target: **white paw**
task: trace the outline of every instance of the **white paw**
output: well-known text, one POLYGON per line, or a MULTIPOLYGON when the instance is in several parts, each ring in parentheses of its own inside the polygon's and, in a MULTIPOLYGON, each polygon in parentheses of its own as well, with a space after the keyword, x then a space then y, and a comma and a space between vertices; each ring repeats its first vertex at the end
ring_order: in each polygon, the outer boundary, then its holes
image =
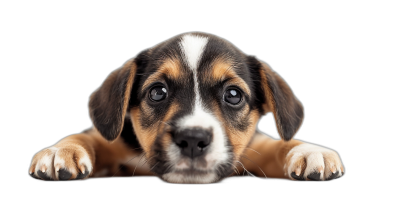
POLYGON ((297 146, 290 150, 286 158, 284 169, 285 173, 289 178, 297 180, 329 180, 334 179, 340 177, 344 174, 344 168, 341 161, 339 155, 335 151, 319 146, 306 143, 297 146))
POLYGON ((92 172, 93 168, 92 162, 87 152, 83 147, 76 145, 69 145, 69 146, 60 148, 56 147, 52 147, 44 149, 39 152, 33 157, 29 172, 32 177, 47 180, 65 180, 82 179, 88 177, 91 172, 92 172))

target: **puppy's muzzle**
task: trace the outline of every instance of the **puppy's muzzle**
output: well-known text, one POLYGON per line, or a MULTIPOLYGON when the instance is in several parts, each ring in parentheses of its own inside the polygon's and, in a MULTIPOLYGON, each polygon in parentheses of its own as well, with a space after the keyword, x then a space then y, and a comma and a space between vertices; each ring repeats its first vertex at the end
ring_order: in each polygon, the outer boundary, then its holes
POLYGON ((208 130, 201 128, 191 128, 189 129, 185 129, 177 131, 173 134, 173 138, 175 143, 180 149, 182 155, 193 159, 200 156, 204 155, 209 148, 210 144, 212 140, 212 132, 208 130))

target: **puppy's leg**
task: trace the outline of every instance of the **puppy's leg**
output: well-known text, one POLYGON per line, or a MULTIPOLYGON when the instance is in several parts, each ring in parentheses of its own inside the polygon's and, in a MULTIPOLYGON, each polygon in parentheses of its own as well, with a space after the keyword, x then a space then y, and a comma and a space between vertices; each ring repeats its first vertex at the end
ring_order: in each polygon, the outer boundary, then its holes
MULTIPOLYGON (((60 141, 53 146, 40 151, 33 157, 29 172, 31 176, 46 180, 66 180, 83 179, 92 176, 117 176, 132 175, 134 166, 137 165, 132 162, 138 162, 139 158, 131 162, 130 160, 135 157, 140 157, 141 153, 130 149, 123 143, 120 138, 111 143, 104 139, 96 130, 92 129, 84 133, 72 135, 65 138, 60 141)), ((135 173, 144 174, 149 174, 141 165, 135 173)))
POLYGON ((340 177, 344 174, 344 169, 340 157, 335 151, 319 146, 295 140, 291 140, 287 142, 273 139, 261 133, 256 133, 248 148, 242 157, 241 160, 245 167, 251 172, 259 176, 276 177, 280 178, 287 177, 296 180, 329 180, 340 177))

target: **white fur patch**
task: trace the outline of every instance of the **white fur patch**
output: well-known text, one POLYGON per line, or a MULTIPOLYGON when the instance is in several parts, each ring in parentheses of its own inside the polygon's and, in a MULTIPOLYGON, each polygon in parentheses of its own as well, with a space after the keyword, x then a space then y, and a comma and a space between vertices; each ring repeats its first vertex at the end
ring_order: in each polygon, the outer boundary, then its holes
POLYGON ((190 34, 188 34, 183 36, 180 45, 181 50, 185 58, 187 64, 191 69, 194 73, 197 69, 197 67, 205 46, 207 45, 208 39, 207 37, 203 37, 190 34))
POLYGON ((196 105, 195 109, 199 109, 201 106, 198 81, 197 68, 205 47, 208 41, 208 38, 204 37, 196 36, 189 34, 188 34, 184 36, 183 37, 180 43, 181 50, 187 64, 189 66, 193 73, 193 78, 195 87, 194 92, 195 90, 195 105, 196 105))

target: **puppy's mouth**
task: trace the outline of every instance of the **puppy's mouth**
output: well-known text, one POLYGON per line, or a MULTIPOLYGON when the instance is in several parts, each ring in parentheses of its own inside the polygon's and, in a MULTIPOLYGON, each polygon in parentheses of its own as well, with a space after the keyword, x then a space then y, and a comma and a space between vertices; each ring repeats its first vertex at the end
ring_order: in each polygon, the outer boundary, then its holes
POLYGON ((233 168, 228 164, 221 164, 217 166, 213 166, 211 167, 206 165, 204 161, 187 161, 178 163, 167 173, 161 175, 161 178, 166 181, 172 183, 185 183, 198 184, 213 183, 218 181, 225 177, 229 176, 233 172, 233 168))
POLYGON ((214 170, 207 171, 194 169, 190 168, 192 169, 186 169, 176 170, 172 172, 162 175, 162 179, 168 182, 173 183, 181 183, 196 184, 200 184, 213 183, 219 180, 220 178, 214 170))
POLYGON ((204 175, 209 174, 215 172, 212 170, 208 170, 210 171, 205 170, 201 170, 194 168, 190 168, 186 169, 182 169, 176 170, 173 172, 177 174, 188 175, 194 175, 192 176, 200 175, 204 175))

